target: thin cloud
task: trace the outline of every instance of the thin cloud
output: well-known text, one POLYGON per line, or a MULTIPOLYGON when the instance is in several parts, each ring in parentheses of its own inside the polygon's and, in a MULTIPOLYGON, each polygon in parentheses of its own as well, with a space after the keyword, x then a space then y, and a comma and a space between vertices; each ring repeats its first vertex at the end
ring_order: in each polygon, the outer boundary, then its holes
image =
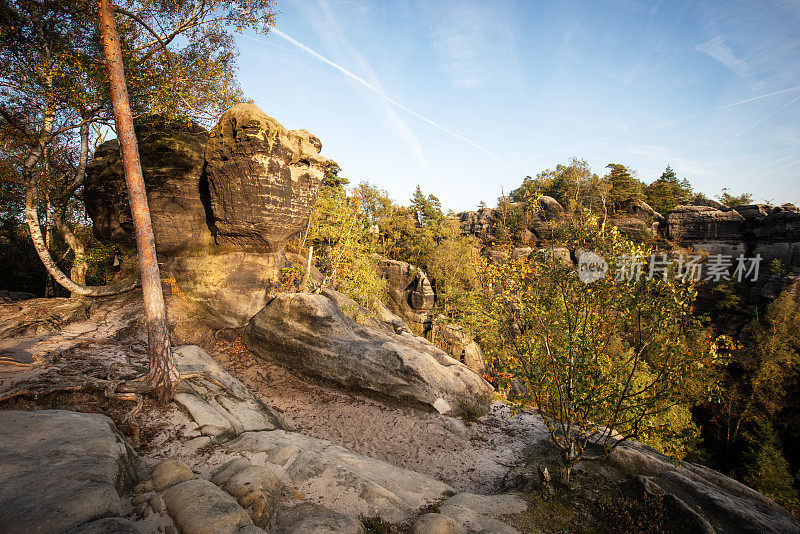
POLYGON ((729 46, 726 45, 724 39, 720 36, 700 44, 695 47, 696 50, 708 56, 717 61, 736 74, 742 77, 746 76, 750 71, 749 65, 743 60, 737 57, 729 46))
POLYGON ((637 128, 624 131, 587 141, 568 147, 525 159, 523 162, 528 162, 533 161, 553 155, 570 151, 600 142, 617 138, 626 135, 639 132, 650 129, 663 127, 687 119, 714 112, 719 111, 775 96, 800 90, 800 84, 792 87, 749 98, 717 107, 692 113, 676 118, 651 124, 637 128))
MULTIPOLYGON (((339 48, 343 50, 368 82, 382 93, 385 92, 381 83, 376 73, 365 59, 352 45, 345 31, 343 31, 333 10, 327 0, 319 0, 316 5, 317 17, 312 18, 312 24, 318 36, 324 40, 331 47, 339 48)), ((397 113, 396 109, 384 99, 379 99, 383 114, 387 117, 393 129, 406 143, 421 166, 426 165, 419 140, 415 133, 397 113)))
MULTIPOLYGON (((303 44, 276 28, 272 28, 269 32, 278 36, 304 51, 319 60, 327 64, 337 70, 341 73, 365 87, 387 102, 406 112, 428 124, 458 139, 498 161, 502 163, 506 164, 505 160, 466 137, 422 115, 398 102, 387 95, 379 88, 345 68, 329 59, 303 44)), ((258 42, 267 42, 260 38, 245 35, 241 35, 246 38, 258 42)))

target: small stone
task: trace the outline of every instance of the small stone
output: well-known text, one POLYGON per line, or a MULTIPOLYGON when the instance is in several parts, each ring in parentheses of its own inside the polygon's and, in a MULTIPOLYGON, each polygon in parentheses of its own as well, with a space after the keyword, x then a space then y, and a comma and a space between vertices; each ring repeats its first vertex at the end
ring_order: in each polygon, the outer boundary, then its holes
POLYGON ((167 459, 159 463, 153 470, 153 486, 155 490, 160 492, 176 484, 194 479, 194 473, 180 461, 172 459, 167 459))
POLYGON ((138 494, 132 498, 131 503, 132 505, 137 506, 144 503, 148 501, 148 496, 144 494, 138 494))
POLYGON ((421 516, 413 523, 411 534, 467 534, 467 531, 453 519, 445 515, 434 513, 429 513, 421 516))
POLYGON ((165 527, 164 528, 164 534, 180 534, 177 528, 173 525, 169 525, 165 527))

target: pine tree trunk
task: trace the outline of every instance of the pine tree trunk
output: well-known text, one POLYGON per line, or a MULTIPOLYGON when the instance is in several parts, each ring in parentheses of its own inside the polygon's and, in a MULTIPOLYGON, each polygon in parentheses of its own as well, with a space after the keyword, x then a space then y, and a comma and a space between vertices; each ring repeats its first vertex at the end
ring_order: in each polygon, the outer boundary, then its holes
POLYGON ((139 157, 137 140, 135 135, 125 79, 119 39, 115 24, 113 6, 110 0, 97 0, 102 48, 109 77, 111 98, 122 157, 137 245, 139 266, 149 341, 150 370, 146 380, 160 399, 165 400, 172 397, 174 388, 179 380, 179 373, 173 359, 168 328, 166 311, 156 254, 154 237, 139 157))

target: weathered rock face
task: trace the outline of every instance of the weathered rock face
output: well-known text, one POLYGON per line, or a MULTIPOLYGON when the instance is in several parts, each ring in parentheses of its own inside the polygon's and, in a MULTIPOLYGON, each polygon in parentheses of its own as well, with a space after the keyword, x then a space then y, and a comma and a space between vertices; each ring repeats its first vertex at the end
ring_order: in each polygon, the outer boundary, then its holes
POLYGON ((252 104, 237 104, 224 113, 217 125, 213 128, 206 148, 205 157, 211 204, 219 244, 260 251, 274 251, 279 249, 288 238, 302 229, 316 200, 317 193, 328 162, 318 155, 322 146, 320 140, 304 130, 287 130, 252 104))
POLYGON ((432 286, 426 274, 420 269, 405 262, 383 258, 378 261, 378 266, 381 276, 387 280, 388 298, 387 307, 405 321, 415 333, 421 334, 426 330, 430 320, 430 313, 435 303, 435 294, 432 286))
POLYGON ((133 479, 132 454, 108 417, 97 414, 78 413, 60 410, 43 410, 39 411, 0 411, 0 517, 0 533, 58 534, 98 518, 122 515, 122 503, 119 494, 133 479))
MULTIPOLYGON (((213 245, 214 241, 208 222, 210 214, 204 204, 207 187, 203 181, 204 155, 208 132, 195 124, 182 129, 173 126, 154 129, 137 129, 141 162, 156 243, 157 251, 163 253, 202 249, 213 245)), ((118 141, 114 139, 101 144, 86 169, 85 197, 86 209, 93 222, 94 235, 102 242, 135 247, 135 238, 118 141)))
MULTIPOLYGON (((303 228, 313 206, 328 160, 319 156, 321 142, 305 130, 289 131, 252 104, 239 104, 228 110, 210 133, 195 124, 184 126, 158 123, 137 129, 141 161, 158 253, 167 255, 210 250, 217 244, 230 249, 270 252, 279 251, 287 239, 303 228)), ((93 223, 95 236, 102 242, 134 247, 134 234, 118 141, 113 139, 101 145, 87 167, 86 186, 86 206, 93 223)))
POLYGON ((745 220, 737 211, 733 210, 724 212, 709 206, 678 206, 667 214, 668 235, 672 239, 682 243, 701 240, 743 240, 742 226, 745 220))
MULTIPOLYGON (((304 495, 310 488, 327 496, 325 504, 340 512, 359 513, 369 517, 380 515, 385 521, 398 522, 407 519, 420 507, 455 493, 451 486, 418 473, 397 467, 375 459, 353 453, 328 441, 314 438, 297 433, 278 430, 269 432, 247 432, 226 445, 233 452, 245 452, 265 458, 266 462, 284 467, 291 483, 304 495)), ((321 510, 304 509, 295 514, 278 513, 278 522, 289 524, 300 518, 319 517, 321 510)), ((298 534, 311 530, 292 530, 298 534)))
POLYGON ((304 260, 298 256, 283 252, 269 253, 255 253, 239 251, 200 255, 184 255, 166 258, 162 267, 165 276, 173 278, 181 292, 193 302, 201 305, 215 316, 232 327, 244 326, 283 286, 286 270, 291 269, 296 273, 301 273, 304 266, 304 260))
MULTIPOLYGON (((709 205, 697 206, 680 206, 667 214, 668 237, 682 245, 713 255, 732 256, 734 263, 740 254, 749 259, 761 255, 758 281, 748 281, 745 294, 745 314, 742 320, 746 322, 756 309, 774 299, 784 287, 798 292, 797 281, 800 277, 800 210, 791 205, 776 207, 763 204, 753 204, 721 209, 709 205), (786 275, 771 272, 770 267, 773 260, 780 260, 786 275)), ((716 302, 708 291, 701 291, 700 300, 704 309, 709 309, 716 302)))
POLYGON ((426 340, 407 333, 394 333, 385 328, 360 324, 347 317, 332 299, 325 295, 296 293, 279 295, 252 319, 245 332, 245 340, 249 348, 258 355, 276 362, 300 374, 335 384, 349 390, 361 391, 454 415, 466 409, 485 412, 493 389, 476 373, 452 358, 426 340))
POLYGON ((434 344, 456 359, 463 362, 466 366, 478 373, 484 373, 486 366, 484 354, 479 345, 465 332, 461 326, 453 323, 447 324, 434 324, 431 329, 430 338, 434 344))
MULTIPOLYGON (((661 524, 665 532, 753 532, 791 533, 800 531, 800 522, 768 498, 743 484, 707 467, 686 462, 676 467, 667 456, 639 443, 629 441, 618 447, 611 456, 602 476, 608 476, 614 469, 620 472, 614 476, 635 477, 634 484, 638 491, 661 499, 665 509, 664 519, 669 524, 661 524)), ((599 466, 586 464, 585 469, 598 471, 599 466)))

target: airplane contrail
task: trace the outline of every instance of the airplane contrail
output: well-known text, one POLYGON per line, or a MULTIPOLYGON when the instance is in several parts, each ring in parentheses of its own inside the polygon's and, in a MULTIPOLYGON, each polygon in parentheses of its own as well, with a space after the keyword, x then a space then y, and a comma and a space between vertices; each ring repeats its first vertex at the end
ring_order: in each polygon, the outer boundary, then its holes
MULTIPOLYGON (((275 28, 271 28, 269 33, 273 33, 316 58, 334 68, 346 76, 362 85, 383 99, 391 104, 436 128, 441 130, 475 148, 502 163, 507 164, 507 162, 495 154, 466 137, 416 112, 393 99, 387 95, 380 89, 376 87, 354 73, 341 66, 291 37, 283 32, 275 28)), ((241 35, 245 38, 259 42, 268 42, 262 39, 245 35, 241 35)))
POLYGON ((780 90, 720 106, 715 108, 699 111, 676 118, 651 124, 630 130, 625 131, 584 142, 562 149, 522 160, 522 162, 528 162, 532 161, 556 154, 573 150, 584 146, 634 133, 653 128, 658 128, 693 117, 737 106, 778 95, 800 90, 800 84, 792 87, 780 90))

